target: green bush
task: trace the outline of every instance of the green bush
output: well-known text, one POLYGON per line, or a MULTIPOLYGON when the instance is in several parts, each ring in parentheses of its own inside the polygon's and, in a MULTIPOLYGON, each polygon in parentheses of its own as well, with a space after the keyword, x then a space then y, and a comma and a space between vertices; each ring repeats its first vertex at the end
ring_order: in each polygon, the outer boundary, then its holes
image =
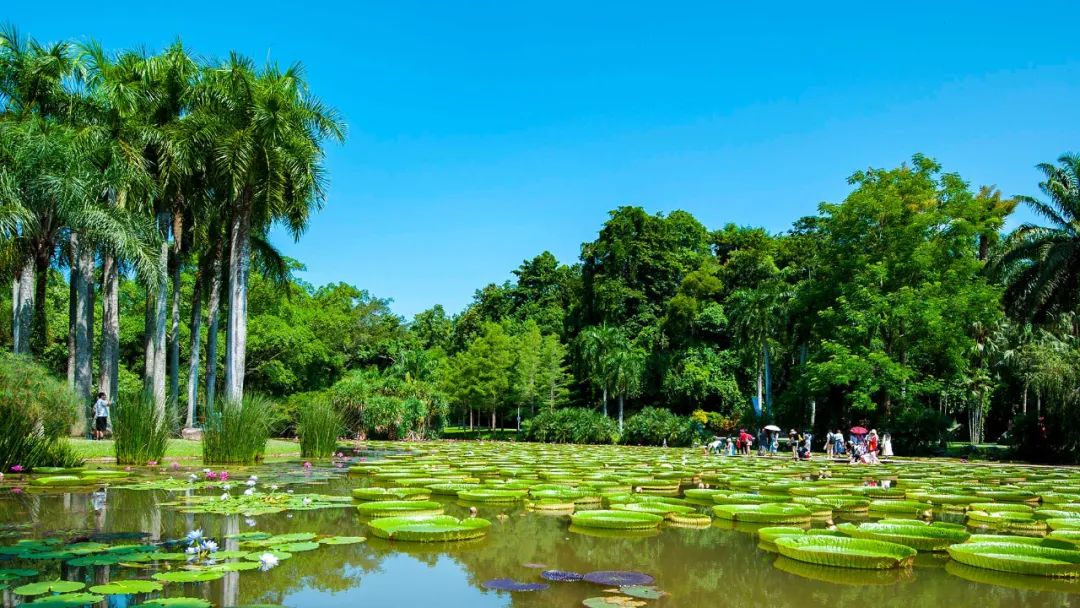
POLYGON ((672 447, 683 447, 692 445, 697 435, 695 427, 700 427, 691 418, 679 416, 666 409, 651 407, 646 407, 626 420, 621 438, 621 443, 629 445, 661 445, 665 444, 672 447))
POLYGON ((143 464, 149 461, 158 461, 164 456, 172 429, 170 422, 172 418, 165 410, 157 408, 152 394, 142 391, 134 394, 121 396, 111 409, 115 452, 117 464, 143 464))
POLYGON ((344 428, 341 418, 333 404, 326 401, 317 402, 313 401, 301 407, 297 413, 297 422, 296 429, 299 439, 302 458, 326 458, 332 456, 337 446, 337 441, 344 428))
POLYGON ((294 393, 286 397, 278 406, 278 414, 279 422, 275 432, 276 436, 289 437, 297 436, 300 417, 303 409, 315 404, 331 402, 328 392, 324 391, 310 391, 294 393))
POLYGON ((583 408, 569 407, 543 412, 522 424, 523 437, 529 441, 553 443, 596 444, 612 444, 618 441, 617 424, 610 418, 604 416, 598 412, 583 408))
POLYGON ((247 395, 241 401, 223 400, 207 420, 203 433, 203 460, 205 464, 253 464, 262 460, 268 439, 280 420, 275 405, 270 399, 256 395, 247 395))
POLYGON ((74 466, 80 463, 79 457, 74 453, 66 439, 82 408, 78 398, 66 383, 51 376, 46 369, 23 358, 0 352, 0 471, 9 470, 11 466, 20 465, 26 469, 42 466, 74 466))

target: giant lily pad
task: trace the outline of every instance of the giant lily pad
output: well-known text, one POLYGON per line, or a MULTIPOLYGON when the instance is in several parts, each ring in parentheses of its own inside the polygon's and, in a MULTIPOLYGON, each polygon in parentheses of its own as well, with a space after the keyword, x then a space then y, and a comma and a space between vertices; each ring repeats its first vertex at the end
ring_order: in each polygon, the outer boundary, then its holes
POLYGON ((588 510, 576 512, 570 517, 575 526, 583 527, 617 529, 621 530, 657 528, 663 521, 663 516, 650 513, 626 511, 606 510, 588 510))
POLYGON ((223 577, 225 573, 221 571, 207 570, 178 570, 180 571, 161 572, 153 574, 152 578, 156 580, 166 582, 187 583, 212 581, 223 577))
POLYGON ((30 596, 39 595, 47 593, 67 593, 81 590, 85 587, 84 583, 75 581, 55 580, 41 581, 22 585, 13 589, 12 592, 17 595, 24 596, 30 596))
POLYGON ((908 546, 883 541, 816 535, 783 536, 776 539, 775 543, 781 555, 796 560, 820 565, 869 569, 883 569, 910 566, 917 554, 916 550, 908 546))
POLYGON ((153 581, 136 579, 134 580, 126 580, 112 581, 106 584, 93 586, 88 590, 95 594, 105 595, 147 593, 159 591, 164 587, 161 583, 153 581))
POLYGON ((209 608, 212 606, 211 602, 201 598, 185 597, 173 597, 169 598, 159 598, 147 601, 137 605, 133 608, 209 608))
POLYGON ((1062 549, 1026 544, 999 542, 977 542, 953 545, 947 549, 951 558, 958 562, 970 566, 1018 574, 1063 577, 1080 577, 1080 551, 1069 549, 1062 549))
POLYGON ((375 519, 367 524, 373 536, 385 539, 418 542, 441 542, 466 540, 483 537, 491 524, 488 520, 477 518, 459 520, 450 516, 437 515, 433 516, 412 516, 375 519))
POLYGON ((483 583, 483 587, 487 589, 493 590, 515 592, 531 592, 549 589, 549 585, 541 583, 526 583, 520 582, 507 578, 491 579, 483 583))
POLYGON ((639 585, 652 585, 656 580, 650 575, 645 573, 633 571, 594 571, 584 575, 583 580, 596 584, 617 587, 639 585))
POLYGON ((104 600, 104 596, 87 593, 63 593, 63 594, 41 597, 27 604, 36 608, 74 608, 91 604, 95 604, 104 600))

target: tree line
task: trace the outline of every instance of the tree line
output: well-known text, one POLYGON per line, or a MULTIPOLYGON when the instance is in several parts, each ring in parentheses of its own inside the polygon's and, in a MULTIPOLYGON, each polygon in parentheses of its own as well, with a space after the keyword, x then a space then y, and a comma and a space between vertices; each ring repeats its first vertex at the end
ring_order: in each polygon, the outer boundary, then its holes
POLYGON ((1041 196, 1007 196, 992 187, 975 187, 922 154, 897 167, 856 171, 843 201, 823 203, 782 233, 733 224, 709 228, 687 212, 651 213, 634 206, 616 208, 575 260, 563 263, 546 251, 521 263, 509 281, 483 286, 465 309, 453 315, 437 305, 405 321, 384 300, 349 284, 311 286, 296 278, 301 263, 281 257, 267 238, 275 222, 298 238, 325 198, 324 145, 344 138, 343 121, 308 90, 301 67, 256 66, 245 57, 199 60, 178 42, 159 53, 107 53, 97 44, 41 44, 8 28, 0 37, 0 261, 12 281, 11 316, 0 322, 0 340, 67 377, 80 395, 146 388, 160 406, 175 403, 186 425, 205 417, 218 397, 237 399, 246 389, 277 397, 286 411, 307 400, 332 400, 372 432, 406 435, 448 422, 505 428, 546 410, 586 407, 618 421, 648 405, 695 417, 717 433, 765 420, 820 430, 853 423, 890 427, 899 441, 933 446, 946 439, 1034 439, 1080 455, 1080 444, 1054 433, 1077 413, 1079 261, 1080 159, 1069 154, 1042 166, 1041 196), (1031 209, 1042 222, 1004 232, 1005 221, 1019 204, 1031 209))

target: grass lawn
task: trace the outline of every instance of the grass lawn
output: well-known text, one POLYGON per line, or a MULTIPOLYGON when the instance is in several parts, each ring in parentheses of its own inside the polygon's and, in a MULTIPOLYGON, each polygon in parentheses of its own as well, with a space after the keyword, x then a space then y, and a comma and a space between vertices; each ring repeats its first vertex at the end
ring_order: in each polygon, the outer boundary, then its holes
POLYGON ((458 426, 448 427, 443 428, 442 434, 442 438, 446 439, 463 440, 514 440, 517 436, 517 431, 512 428, 503 428, 494 430, 477 428, 471 431, 467 428, 458 426))
MULTIPOLYGON (((95 441, 83 438, 74 438, 69 441, 75 450, 84 458, 89 460, 114 459, 114 442, 110 439, 95 441)), ((164 458, 189 459, 201 459, 201 442, 182 439, 170 439, 164 458)), ((276 439, 270 439, 267 445, 266 458, 299 457, 300 453, 299 443, 276 439)))

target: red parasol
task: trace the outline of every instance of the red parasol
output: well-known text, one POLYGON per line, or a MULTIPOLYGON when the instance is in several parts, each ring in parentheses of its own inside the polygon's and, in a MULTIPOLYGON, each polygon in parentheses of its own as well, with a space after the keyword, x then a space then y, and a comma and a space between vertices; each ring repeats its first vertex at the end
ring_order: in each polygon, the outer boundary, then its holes
POLYGON ((861 426, 851 427, 850 431, 852 434, 859 435, 864 435, 868 433, 868 430, 861 426))

